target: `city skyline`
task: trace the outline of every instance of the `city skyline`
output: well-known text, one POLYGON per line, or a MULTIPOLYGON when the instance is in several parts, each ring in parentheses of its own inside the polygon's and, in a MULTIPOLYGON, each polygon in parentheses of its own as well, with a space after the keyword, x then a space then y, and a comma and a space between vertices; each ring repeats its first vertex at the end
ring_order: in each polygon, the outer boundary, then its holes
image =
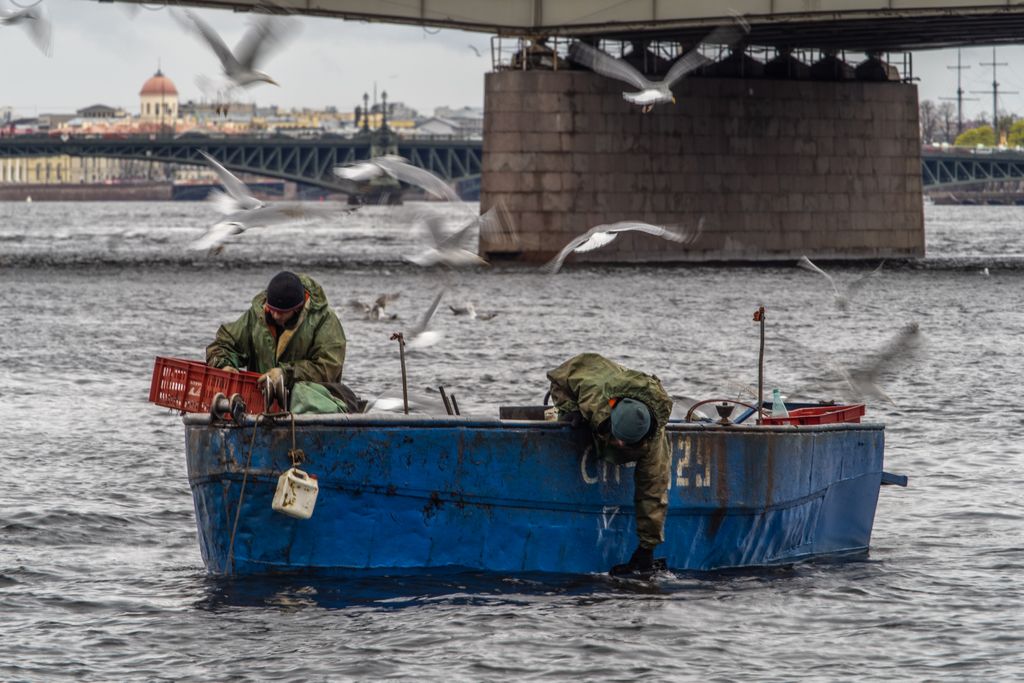
MULTIPOLYGON (((151 5, 137 9, 118 3, 84 2, 80 0, 44 0, 53 26, 53 57, 44 57, 16 26, 0 30, 0 61, 11 66, 0 73, 0 107, 9 106, 21 117, 48 113, 69 113, 97 103, 134 111, 138 104, 138 88, 159 68, 174 81, 183 101, 204 99, 196 83, 197 76, 218 77, 220 67, 212 53, 173 19, 166 8, 157 10, 151 5)), ((262 106, 321 109, 332 106, 342 110, 361 104, 363 92, 387 91, 390 99, 428 114, 440 106, 483 106, 483 75, 491 70, 489 34, 298 16, 301 29, 295 39, 270 57, 264 67, 282 86, 260 85, 245 92, 241 99, 262 106)), ((992 75, 992 47, 974 47, 961 50, 962 83, 965 119, 992 113, 992 75)), ((913 68, 922 101, 956 97, 957 49, 913 53, 913 68)), ((1024 66, 1024 45, 997 49, 998 72, 1000 111, 1024 114, 1024 66)), ((247 26, 247 15, 221 10, 193 10, 212 24, 230 46, 235 45, 247 26)))

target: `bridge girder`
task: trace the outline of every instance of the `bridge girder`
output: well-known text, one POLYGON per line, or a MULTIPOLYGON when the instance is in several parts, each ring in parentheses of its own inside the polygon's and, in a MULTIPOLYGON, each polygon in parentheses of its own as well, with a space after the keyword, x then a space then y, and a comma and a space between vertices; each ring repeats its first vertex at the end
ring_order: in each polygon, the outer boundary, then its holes
MULTIPOLYGON (((369 142, 357 140, 293 140, 289 141, 246 138, 213 139, 201 142, 166 139, 71 139, 66 141, 51 137, 18 136, 0 139, 0 157, 44 157, 62 155, 81 157, 104 157, 207 166, 197 150, 206 151, 233 172, 254 174, 310 184, 334 191, 346 192, 352 190, 332 174, 333 166, 353 163, 370 157, 369 142)), ((925 150, 921 156, 923 185, 925 189, 947 188, 991 181, 1024 180, 1024 154, 1013 152, 967 150, 945 151, 925 150)), ((482 142, 478 140, 399 141, 398 152, 414 165, 426 169, 447 180, 474 186, 479 183, 482 164, 482 142)))
POLYGON ((1000 153, 972 154, 967 151, 947 154, 922 155, 922 177, 924 189, 942 189, 965 186, 985 182, 1024 181, 1024 155, 1009 153, 1000 153))
MULTIPOLYGON (((271 140, 255 138, 214 138, 200 142, 166 138, 114 139, 88 139, 49 137, 18 136, 0 139, 0 157, 45 157, 63 155, 79 157, 100 157, 207 166, 199 150, 207 152, 232 172, 255 174, 314 185, 336 192, 351 192, 354 188, 333 174, 333 167, 371 158, 371 146, 368 140, 271 140)), ((482 142, 470 140, 405 140, 398 143, 398 152, 412 163, 450 181, 475 180, 481 171, 482 142)))
MULTIPOLYGON (((1019 44, 1024 33, 1024 5, 990 0, 883 0, 872 7, 860 0, 735 0, 725 5, 715 0, 626 0, 597 4, 590 0, 390 0, 386 3, 375 0, 182 0, 176 4, 241 11, 276 12, 354 20, 450 28, 513 36, 559 35, 564 36, 600 36, 615 39, 654 39, 693 42, 705 34, 709 27, 732 19, 727 9, 742 14, 752 27, 749 44, 779 47, 895 51, 977 45, 1019 44)), ((146 0, 115 0, 140 4, 146 0)))

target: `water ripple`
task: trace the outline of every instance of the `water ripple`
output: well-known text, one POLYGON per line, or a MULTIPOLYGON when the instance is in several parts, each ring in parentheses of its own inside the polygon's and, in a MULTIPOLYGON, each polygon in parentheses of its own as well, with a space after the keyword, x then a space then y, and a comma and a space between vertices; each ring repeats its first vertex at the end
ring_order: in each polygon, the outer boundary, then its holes
MULTIPOLYGON (((547 388, 543 373, 573 353, 592 349, 657 374, 677 396, 742 395, 756 375, 757 339, 749 316, 760 302, 772 311, 767 373, 772 385, 838 397, 845 388, 829 363, 857 364, 907 322, 919 321, 926 343, 921 353, 878 378, 893 402, 869 401, 867 418, 886 422, 886 469, 910 475, 910 488, 881 490, 870 556, 856 561, 807 563, 765 571, 664 575, 651 584, 624 583, 602 576, 437 574, 316 581, 291 579, 219 580, 205 575, 197 541, 179 417, 145 402, 155 355, 200 358, 218 324, 235 317, 281 265, 311 271, 340 310, 350 340, 345 380, 367 397, 401 386, 391 326, 347 318, 342 302, 402 290, 395 309, 402 322, 416 319, 439 286, 439 275, 401 262, 419 243, 407 228, 416 206, 393 213, 377 207, 343 226, 268 231, 231 247, 215 261, 182 256, 179 248, 206 224, 202 205, 0 205, 0 283, 8 306, 0 333, 0 451, 7 475, 0 493, 0 610, 0 680, 261 680, 653 680, 762 681, 883 680, 920 681, 1024 679, 1021 521, 1024 483, 1016 366, 1024 333, 1024 285, 1018 219, 1013 207, 974 214, 963 207, 928 207, 929 257, 921 262, 888 265, 848 313, 839 317, 815 276, 783 263, 724 268, 571 266, 555 279, 508 264, 452 275, 450 297, 501 313, 489 323, 439 314, 444 343, 409 359, 410 384, 419 392, 445 385, 470 414, 495 415, 500 404, 538 404, 547 388), (51 222, 63 225, 57 237, 37 227, 51 222)), ((838 278, 853 277, 864 269, 851 265, 832 267, 838 278)))

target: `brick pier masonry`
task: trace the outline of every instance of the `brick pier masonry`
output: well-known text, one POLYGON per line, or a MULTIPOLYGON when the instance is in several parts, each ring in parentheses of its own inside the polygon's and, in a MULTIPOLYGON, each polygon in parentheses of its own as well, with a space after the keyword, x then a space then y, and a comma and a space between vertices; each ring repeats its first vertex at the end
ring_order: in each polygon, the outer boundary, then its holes
MULTIPOLYGON (((895 82, 835 82, 697 78, 683 79, 675 89, 678 105, 660 105, 647 115, 621 98, 625 85, 585 71, 501 71, 486 76, 481 208, 486 209, 503 199, 519 232, 518 259, 529 262, 547 260, 571 239, 595 225, 630 220, 693 229, 703 217, 703 234, 688 246, 633 232, 624 234, 608 247, 572 257, 572 261, 630 262, 791 260, 802 256, 839 260, 922 257, 925 250, 917 86, 895 82)), ((483 236, 480 251, 495 256, 509 248, 483 236)))

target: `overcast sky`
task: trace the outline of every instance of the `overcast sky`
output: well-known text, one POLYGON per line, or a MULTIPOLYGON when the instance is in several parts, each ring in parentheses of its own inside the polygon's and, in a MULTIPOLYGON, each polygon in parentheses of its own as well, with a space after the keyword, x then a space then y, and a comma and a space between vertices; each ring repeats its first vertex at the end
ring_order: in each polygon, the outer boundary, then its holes
MULTIPOLYGON (((138 112, 138 92, 143 82, 155 72, 158 64, 175 83, 183 100, 201 98, 194 80, 199 73, 217 77, 220 67, 213 54, 192 35, 185 33, 165 9, 139 9, 133 14, 120 3, 101 3, 88 0, 44 0, 53 24, 54 52, 50 59, 41 54, 18 27, 0 27, 0 107, 12 106, 22 115, 50 112, 70 112, 97 102, 138 112)), ((359 103, 363 92, 387 89, 390 101, 402 101, 429 115, 436 106, 483 105, 483 76, 490 68, 490 36, 459 31, 437 31, 420 28, 302 17, 298 37, 263 66, 282 86, 259 85, 248 92, 248 99, 259 104, 319 108, 331 105, 347 110, 359 103)), ((922 100, 955 96, 956 86, 956 49, 914 53, 914 65, 922 100)), ((991 48, 963 49, 963 89, 979 100, 965 102, 965 116, 991 112, 991 95, 970 92, 991 90, 992 68, 980 63, 993 61, 991 48)), ((1000 109, 1024 116, 1024 47, 999 48, 996 61, 1009 63, 997 68, 1001 91, 1020 91, 1000 97, 1000 109)), ((197 10, 219 31, 229 45, 235 45, 246 28, 247 16, 223 10, 197 10)), ((0 7, 11 7, 11 0, 0 0, 0 7)))

